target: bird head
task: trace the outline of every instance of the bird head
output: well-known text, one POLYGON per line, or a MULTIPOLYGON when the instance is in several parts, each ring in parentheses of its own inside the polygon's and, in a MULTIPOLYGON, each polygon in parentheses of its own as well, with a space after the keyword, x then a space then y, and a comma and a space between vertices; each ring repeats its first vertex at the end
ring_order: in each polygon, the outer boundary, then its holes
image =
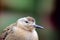
POLYGON ((42 26, 36 25, 35 20, 33 17, 23 17, 25 18, 21 18, 17 20, 17 26, 26 30, 28 30, 32 31, 33 29, 40 28, 44 28, 42 26))

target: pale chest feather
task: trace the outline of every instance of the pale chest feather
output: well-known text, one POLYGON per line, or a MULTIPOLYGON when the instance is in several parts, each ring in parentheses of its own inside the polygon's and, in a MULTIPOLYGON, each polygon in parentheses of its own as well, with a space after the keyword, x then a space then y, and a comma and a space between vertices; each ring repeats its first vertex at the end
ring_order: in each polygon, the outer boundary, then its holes
POLYGON ((38 40, 38 36, 36 31, 34 30, 31 32, 24 30, 18 28, 14 28, 13 32, 14 30, 14 34, 17 38, 18 37, 22 40, 38 40))

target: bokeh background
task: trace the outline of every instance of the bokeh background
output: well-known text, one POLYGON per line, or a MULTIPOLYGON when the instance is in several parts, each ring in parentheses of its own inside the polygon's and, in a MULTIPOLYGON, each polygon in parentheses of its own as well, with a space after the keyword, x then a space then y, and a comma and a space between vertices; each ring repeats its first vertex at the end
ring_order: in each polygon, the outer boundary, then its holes
POLYGON ((36 29, 37 33, 38 31, 39 40, 58 40, 58 38, 56 34, 57 34, 55 30, 56 30, 54 27, 54 26, 51 20, 51 15, 53 11, 54 11, 56 7, 55 4, 55 0, 1 0, 0 3, 0 35, 3 30, 4 29, 9 25, 17 21, 17 19, 22 18, 20 17, 25 17, 30 16, 34 17, 36 21, 36 23, 44 27, 46 29, 36 29))

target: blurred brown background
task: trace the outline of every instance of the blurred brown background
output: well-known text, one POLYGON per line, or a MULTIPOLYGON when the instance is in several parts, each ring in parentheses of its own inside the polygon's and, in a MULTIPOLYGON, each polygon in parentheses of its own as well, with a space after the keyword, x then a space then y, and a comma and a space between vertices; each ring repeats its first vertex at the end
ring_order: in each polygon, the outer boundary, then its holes
POLYGON ((55 5, 56 0, 1 0, 0 3, 0 35, 2 31, 2 30, 8 26, 9 25, 15 22, 16 22, 16 20, 22 17, 31 16, 35 18, 36 19, 36 23, 40 25, 44 26, 45 29, 43 30, 44 29, 37 30, 39 29, 36 29, 38 33, 39 37, 40 40, 56 40, 57 38, 56 31, 54 30, 56 30, 54 26, 53 21, 51 21, 51 13, 52 15, 54 10, 55 12, 56 8, 56 3, 55 5))

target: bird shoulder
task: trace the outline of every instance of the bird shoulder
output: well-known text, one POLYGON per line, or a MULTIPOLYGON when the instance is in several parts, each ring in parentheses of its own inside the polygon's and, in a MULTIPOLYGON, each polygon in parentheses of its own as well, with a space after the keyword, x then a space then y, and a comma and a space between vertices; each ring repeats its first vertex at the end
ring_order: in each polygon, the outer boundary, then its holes
POLYGON ((0 37, 4 40, 7 35, 11 32, 12 27, 16 25, 16 23, 14 23, 10 25, 3 30, 0 37))

